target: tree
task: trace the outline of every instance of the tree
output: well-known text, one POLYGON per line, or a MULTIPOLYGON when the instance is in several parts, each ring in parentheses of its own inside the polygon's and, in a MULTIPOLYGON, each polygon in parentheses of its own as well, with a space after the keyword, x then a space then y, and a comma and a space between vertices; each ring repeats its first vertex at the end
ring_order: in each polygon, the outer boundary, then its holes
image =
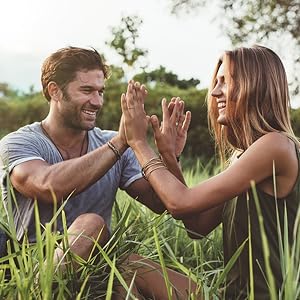
MULTIPOLYGON (((282 35, 286 36, 292 40, 297 49, 294 53, 294 78, 297 83, 294 89, 295 93, 299 93, 300 77, 299 79, 300 61, 300 0, 224 0, 217 2, 223 11, 222 17, 227 21, 222 26, 223 30, 227 28, 227 33, 234 46, 248 41, 261 43, 270 39, 278 41, 278 44, 282 42, 282 35)), ((183 11, 188 13, 195 10, 195 8, 199 8, 206 3, 209 4, 207 0, 169 0, 171 4, 171 12, 177 14, 183 11)))
POLYGON ((140 48, 137 45, 137 40, 139 36, 138 30, 143 22, 139 17, 134 15, 121 18, 121 25, 111 28, 112 35, 112 39, 106 42, 106 44, 117 52, 122 58, 123 62, 126 66, 130 68, 137 67, 144 69, 147 65, 141 59, 145 58, 148 52, 146 49, 140 48))
POLYGON ((166 67, 160 66, 159 68, 149 72, 143 72, 134 76, 134 79, 138 81, 143 83, 152 85, 153 83, 157 84, 158 83, 164 83, 174 87, 175 86, 181 89, 186 89, 190 88, 195 87, 200 83, 200 80, 192 78, 188 80, 182 79, 184 80, 179 80, 177 75, 170 71, 166 71, 166 67))
POLYGON ((180 14, 180 12, 190 13, 193 12, 203 5, 207 4, 206 3, 206 0, 169 0, 172 14, 180 14))
POLYGON ((9 86, 10 85, 4 82, 0 82, 0 99, 9 99, 15 97, 17 97, 19 93, 19 91, 14 89, 13 88, 9 86))

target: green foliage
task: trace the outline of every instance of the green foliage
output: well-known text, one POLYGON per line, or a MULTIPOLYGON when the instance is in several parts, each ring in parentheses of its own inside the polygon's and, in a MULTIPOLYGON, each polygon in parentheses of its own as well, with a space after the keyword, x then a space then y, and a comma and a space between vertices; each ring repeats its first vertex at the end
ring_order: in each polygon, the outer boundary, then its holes
POLYGON ((3 100, 18 96, 18 91, 11 88, 8 84, 4 82, 0 82, 0 100, 3 99, 3 100))
POLYGON ((228 19, 232 21, 229 27, 228 32, 229 36, 234 43, 240 43, 249 40, 254 34, 257 40, 260 40, 266 37, 268 38, 272 33, 277 32, 280 34, 287 32, 293 37, 300 47, 300 34, 299 30, 300 18, 300 2, 296 0, 278 1, 270 0, 227 0, 223 2, 223 7, 227 15, 228 19))
MULTIPOLYGON (((0 229, 5 230, 12 240, 8 242, 8 255, 0 258, 0 299, 109 299, 113 292, 115 283, 119 282, 124 288, 127 293, 126 299, 132 299, 130 293, 132 286, 128 280, 134 279, 135 275, 129 266, 124 267, 124 262, 130 253, 136 253, 160 263, 163 267, 171 268, 187 276, 198 283, 203 294, 203 299, 223 299, 220 295, 227 274, 238 257, 247 240, 243 243, 232 257, 226 266, 223 266, 222 243, 222 231, 221 227, 215 230, 207 237, 200 240, 191 240, 183 228, 181 221, 175 220, 166 214, 158 216, 131 198, 123 191, 119 191, 113 214, 113 231, 110 241, 102 248, 96 241, 94 247, 96 255, 92 255, 85 261, 70 252, 68 244, 66 231, 60 234, 51 232, 59 212, 63 212, 64 204, 60 207, 51 221, 42 229, 36 221, 37 243, 33 245, 29 244, 25 238, 21 244, 17 243, 11 205, 14 200, 14 195, 9 193, 6 218, 0 218, 0 229), (62 240, 68 269, 63 275, 58 265, 54 265, 53 252, 62 240), (77 271, 72 267, 75 263, 79 266, 77 271)), ((270 299, 298 299, 300 295, 299 279, 300 273, 300 209, 297 216, 293 233, 294 241, 290 246, 286 214, 282 233, 278 230, 281 253, 280 261, 284 280, 279 296, 270 284, 270 299)), ((188 185, 192 186, 200 180, 208 179, 209 170, 198 161, 195 168, 188 170, 185 174, 188 185)), ((262 217, 259 206, 257 208, 260 221, 265 257, 267 265, 270 256, 262 217)), ((39 221, 39 212, 35 203, 35 218, 39 221)), ((255 292, 250 289, 249 294, 252 300, 255 292)), ((165 275, 165 284, 170 287, 169 281, 165 275)), ((188 294, 186 299, 194 299, 192 295, 188 294)), ((268 278, 272 278, 271 270, 269 270, 268 278)), ((4 210, 0 201, 0 211, 4 210)))
POLYGON ((171 13, 177 15, 183 12, 186 13, 192 13, 200 7, 206 4, 207 0, 169 0, 170 7, 171 9, 171 13))
MULTIPOLYGON (((206 90, 199 90, 195 88, 183 89, 158 82, 154 87, 148 86, 149 93, 145 105, 148 115, 157 114, 161 119, 161 101, 164 96, 169 100, 174 96, 179 96, 186 101, 186 108, 192 111, 192 121, 189 134, 187 147, 184 154, 187 156, 203 156, 204 158, 211 159, 213 152, 213 143, 207 129, 207 123, 205 99, 206 90)), ((46 115, 49 107, 47 101, 43 99, 42 94, 40 93, 31 98, 25 99, 20 97, 7 101, 0 101, 0 135, 2 136, 12 131, 16 130, 23 125, 42 120, 46 115)), ((122 69, 113 67, 111 77, 107 82, 103 108, 97 120, 97 125, 105 129, 109 129, 118 130, 119 122, 121 114, 120 101, 120 97, 121 93, 125 92, 127 87, 126 83, 122 81, 122 69)))
POLYGON ((294 131, 297 136, 300 137, 300 108, 296 109, 292 109, 291 114, 291 123, 292 121, 294 131))
MULTIPOLYGON (((153 213, 132 199, 121 190, 117 196, 117 202, 114 208, 113 219, 113 230, 111 238, 105 247, 101 247, 96 241, 94 246, 96 255, 90 257, 85 261, 69 252, 66 229, 63 233, 52 233, 50 229, 52 229, 59 212, 63 214, 63 204, 59 209, 51 221, 44 227, 40 227, 36 221, 37 240, 36 244, 30 246, 25 237, 21 245, 16 242, 16 233, 13 222, 12 207, 14 196, 10 194, 8 201, 8 218, 0 220, 0 229, 8 228, 7 232, 13 242, 14 248, 8 243, 8 255, 0 258, 0 299, 103 299, 113 292, 113 283, 119 282, 127 292, 127 299, 131 299, 130 293, 131 285, 123 278, 130 273, 130 269, 124 269, 123 263, 128 255, 132 253, 137 253, 147 258, 159 262, 166 267, 170 267, 190 277, 201 285, 201 289, 206 290, 209 296, 209 286, 222 270, 222 248, 221 229, 217 230, 207 238, 197 241, 190 240, 182 227, 182 223, 173 219, 168 215, 159 216, 153 213), (68 268, 63 275, 59 267, 61 262, 55 265, 53 259, 54 249, 59 245, 62 240, 65 253, 64 258, 68 268), (78 270, 73 269, 74 262, 80 266, 78 270)), ((35 219, 39 220, 39 212, 35 203, 35 219)), ((194 172, 198 174, 199 170, 195 168, 194 172)), ((167 278, 165 283, 170 286, 167 278)), ((205 176, 205 171, 200 177, 205 176)), ((212 299, 208 297, 204 299, 212 299)))
POLYGON ((132 16, 122 17, 120 25, 112 28, 111 33, 112 31, 112 39, 106 42, 106 44, 117 52, 122 58, 124 64, 130 67, 136 65, 141 58, 146 57, 148 51, 144 49, 137 47, 137 39, 139 36, 138 30, 143 22, 139 17, 134 15, 132 16))
MULTIPOLYGON (((172 86, 162 82, 157 82, 153 86, 149 84, 148 89, 149 93, 145 105, 145 109, 149 115, 156 114, 161 121, 161 101, 164 96, 168 101, 174 96, 179 96, 185 100, 185 107, 192 112, 192 119, 189 131, 187 144, 183 153, 187 160, 191 166, 195 157, 200 157, 207 162, 213 159, 215 153, 214 146, 214 142, 208 130, 206 96, 208 90, 201 90, 191 87, 187 89, 182 89, 177 86, 172 86)), ((42 120, 46 115, 49 108, 48 103, 43 97, 41 93, 36 93, 31 97, 18 96, 9 100, 4 100, 0 101, 0 137, 12 131, 16 130, 23 125, 42 120)), ((123 80, 123 69, 112 66, 112 77, 107 82, 103 108, 97 119, 97 126, 106 129, 118 130, 121 113, 120 102, 120 94, 126 91, 127 85, 123 80)), ((291 112, 291 117, 294 130, 297 136, 300 136, 300 109, 293 109, 291 112)), ((153 142, 151 131, 149 129, 149 139, 153 142)))
MULTIPOLYGON (((293 70, 293 92, 298 95, 299 91, 300 81, 299 75, 300 63, 299 53, 300 47, 300 0, 287 0, 283 1, 279 0, 224 0, 215 2, 221 9, 223 23, 222 28, 230 39, 233 45, 235 45, 247 42, 256 43, 260 44, 264 42, 276 40, 279 46, 282 42, 282 36, 291 38, 297 50, 293 52, 294 63, 293 70)), ((171 13, 178 14, 182 12, 189 13, 194 13, 204 5, 210 5, 212 2, 205 0, 169 0, 171 7, 171 13)))
POLYGON ((172 86, 175 86, 181 89, 186 89, 196 87, 200 82, 200 80, 192 78, 188 80, 179 80, 177 75, 172 72, 168 71, 166 71, 166 67, 160 66, 159 68, 149 72, 145 72, 138 74, 134 76, 134 80, 141 82, 142 82, 148 85, 153 86, 153 84, 162 83, 172 86))
POLYGON ((48 104, 40 92, 31 98, 24 100, 24 97, 18 97, 12 100, 0 101, 0 137, 12 131, 16 130, 20 127, 27 124, 43 119, 46 115, 48 111, 48 104))

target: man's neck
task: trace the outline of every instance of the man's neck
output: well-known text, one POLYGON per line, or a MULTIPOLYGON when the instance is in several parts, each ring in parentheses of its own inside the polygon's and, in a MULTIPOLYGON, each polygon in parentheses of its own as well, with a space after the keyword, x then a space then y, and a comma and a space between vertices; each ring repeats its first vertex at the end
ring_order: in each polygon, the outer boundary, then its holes
POLYGON ((71 128, 61 125, 54 121, 47 118, 41 122, 41 126, 44 133, 52 142, 58 149, 61 153, 64 158, 67 159, 80 156, 86 153, 87 148, 88 144, 87 138, 87 131, 83 130, 79 130, 71 128))

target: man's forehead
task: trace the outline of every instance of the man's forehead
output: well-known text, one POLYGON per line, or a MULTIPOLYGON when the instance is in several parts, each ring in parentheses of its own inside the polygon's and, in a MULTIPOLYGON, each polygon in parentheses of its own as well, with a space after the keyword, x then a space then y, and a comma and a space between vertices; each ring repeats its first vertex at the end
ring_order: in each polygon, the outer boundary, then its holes
POLYGON ((95 70, 85 70, 77 71, 76 74, 75 80, 79 81, 81 84, 85 84, 89 83, 96 82, 99 84, 104 84, 104 74, 102 70, 97 69, 95 70))

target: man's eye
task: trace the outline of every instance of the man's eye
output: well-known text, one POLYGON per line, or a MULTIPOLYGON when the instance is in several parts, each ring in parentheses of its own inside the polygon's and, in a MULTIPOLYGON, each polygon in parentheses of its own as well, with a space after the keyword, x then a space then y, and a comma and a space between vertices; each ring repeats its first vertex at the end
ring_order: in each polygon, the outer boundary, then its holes
POLYGON ((104 92, 101 90, 102 91, 98 91, 98 93, 100 96, 104 96, 103 95, 104 92))

